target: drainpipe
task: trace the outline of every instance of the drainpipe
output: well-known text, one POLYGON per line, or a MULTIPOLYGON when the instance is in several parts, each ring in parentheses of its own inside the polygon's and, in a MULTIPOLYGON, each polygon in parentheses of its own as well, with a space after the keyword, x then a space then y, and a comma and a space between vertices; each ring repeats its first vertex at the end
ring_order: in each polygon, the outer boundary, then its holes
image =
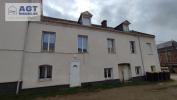
POLYGON ((24 43, 23 50, 21 63, 20 74, 19 81, 18 79, 16 90, 16 94, 19 94, 21 82, 22 82, 23 74, 24 65, 25 57, 25 53, 27 40, 29 27, 30 22, 28 21, 27 23, 25 36, 24 37, 24 43))
POLYGON ((140 52, 142 65, 143 67, 143 73, 145 76, 146 72, 145 74, 144 62, 143 57, 141 44, 140 40, 140 36, 138 34, 138 40, 140 52))

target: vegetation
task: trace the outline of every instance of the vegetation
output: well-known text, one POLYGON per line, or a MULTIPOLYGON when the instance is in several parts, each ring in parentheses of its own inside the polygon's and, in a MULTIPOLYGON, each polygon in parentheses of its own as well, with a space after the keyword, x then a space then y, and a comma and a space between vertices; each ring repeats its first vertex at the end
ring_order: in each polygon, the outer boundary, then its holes
POLYGON ((157 83, 158 82, 151 83, 153 82, 141 81, 132 81, 134 82, 121 83, 104 83, 100 84, 100 83, 92 85, 85 85, 81 87, 69 88, 68 89, 56 90, 40 91, 29 91, 23 92, 18 95, 6 95, 0 96, 0 100, 34 100, 35 98, 42 97, 42 98, 54 96, 59 95, 66 95, 73 94, 81 92, 94 92, 105 89, 118 88, 126 86, 140 85, 144 85, 157 83))

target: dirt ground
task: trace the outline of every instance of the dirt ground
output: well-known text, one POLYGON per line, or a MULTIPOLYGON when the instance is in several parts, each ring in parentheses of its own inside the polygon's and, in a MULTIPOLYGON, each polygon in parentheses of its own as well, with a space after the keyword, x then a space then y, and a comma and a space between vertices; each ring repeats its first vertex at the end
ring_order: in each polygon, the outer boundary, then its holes
MULTIPOLYGON (((71 95, 63 96, 50 97, 46 98, 39 98, 36 100, 177 100, 177 81, 174 82, 162 83, 161 83, 150 85, 133 86, 129 86, 125 87, 111 89, 105 90, 99 90, 95 92, 80 93, 71 95)), ((175 80, 177 77, 177 76, 174 76, 175 80)))

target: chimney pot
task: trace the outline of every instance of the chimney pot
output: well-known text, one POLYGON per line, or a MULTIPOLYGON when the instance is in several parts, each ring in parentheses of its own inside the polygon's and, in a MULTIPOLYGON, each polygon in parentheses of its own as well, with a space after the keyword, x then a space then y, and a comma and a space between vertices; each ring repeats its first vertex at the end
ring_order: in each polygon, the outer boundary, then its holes
POLYGON ((103 20, 101 23, 102 28, 103 27, 107 27, 107 20, 103 20))

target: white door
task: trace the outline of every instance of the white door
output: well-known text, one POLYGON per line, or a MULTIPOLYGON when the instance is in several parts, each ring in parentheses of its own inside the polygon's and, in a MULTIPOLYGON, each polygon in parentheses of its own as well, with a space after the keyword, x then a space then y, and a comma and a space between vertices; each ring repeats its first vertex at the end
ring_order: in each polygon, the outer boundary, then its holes
POLYGON ((70 70, 70 87, 76 87, 81 86, 80 77, 80 62, 78 61, 74 61, 71 63, 70 70))
POLYGON ((120 81, 126 81, 130 79, 131 77, 131 73, 130 66, 126 65, 123 65, 119 66, 119 75, 120 81))

